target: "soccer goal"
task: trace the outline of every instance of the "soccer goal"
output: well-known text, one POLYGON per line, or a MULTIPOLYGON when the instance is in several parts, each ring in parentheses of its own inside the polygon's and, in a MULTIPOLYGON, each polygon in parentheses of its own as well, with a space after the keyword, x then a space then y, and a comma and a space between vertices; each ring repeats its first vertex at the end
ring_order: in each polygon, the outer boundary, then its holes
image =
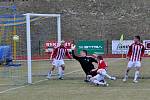
POLYGON ((47 61, 43 59, 48 59, 49 57, 48 58, 49 53, 46 53, 44 49, 45 48, 44 45, 45 45, 47 41, 57 41, 58 44, 61 40, 61 15, 59 14, 40 14, 28 13, 23 15, 27 16, 26 17, 26 35, 27 41, 26 39, 27 47, 27 57, 28 75, 28 81, 26 81, 30 84, 32 84, 33 80, 33 76, 39 76, 34 79, 37 79, 37 81, 44 79, 46 76, 47 71, 49 68, 49 60, 47 61), (33 18, 36 17, 40 18, 41 19, 31 22, 32 18, 33 18), (41 55, 44 55, 44 56, 41 57, 41 55), (42 79, 41 77, 42 75, 42 79), (44 54, 43 53, 44 51, 44 54))

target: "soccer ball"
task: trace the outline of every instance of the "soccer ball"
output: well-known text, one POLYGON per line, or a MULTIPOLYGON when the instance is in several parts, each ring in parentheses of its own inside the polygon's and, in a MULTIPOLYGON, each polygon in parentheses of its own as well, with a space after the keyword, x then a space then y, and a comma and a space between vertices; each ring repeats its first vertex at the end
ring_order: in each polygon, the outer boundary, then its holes
POLYGON ((19 41, 19 36, 18 35, 14 35, 13 38, 14 41, 19 41))

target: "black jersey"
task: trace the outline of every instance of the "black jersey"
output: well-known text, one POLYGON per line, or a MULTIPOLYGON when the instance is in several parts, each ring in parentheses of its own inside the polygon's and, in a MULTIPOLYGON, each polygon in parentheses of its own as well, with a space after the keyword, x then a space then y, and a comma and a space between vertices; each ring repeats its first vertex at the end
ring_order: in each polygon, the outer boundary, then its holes
POLYGON ((81 65, 83 70, 86 74, 87 75, 89 75, 92 69, 94 69, 94 65, 92 64, 93 62, 98 63, 97 60, 93 59, 95 58, 84 56, 86 57, 80 57, 75 55, 74 50, 72 50, 72 54, 73 58, 77 60, 77 62, 78 60, 81 65))

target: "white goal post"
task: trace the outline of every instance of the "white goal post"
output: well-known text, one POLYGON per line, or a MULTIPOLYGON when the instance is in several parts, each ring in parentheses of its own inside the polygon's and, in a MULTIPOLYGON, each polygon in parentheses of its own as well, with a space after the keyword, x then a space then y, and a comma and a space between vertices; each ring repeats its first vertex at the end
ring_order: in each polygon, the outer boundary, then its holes
POLYGON ((32 84, 32 66, 31 51, 31 35, 30 30, 31 32, 30 25, 30 18, 31 16, 44 17, 56 17, 57 19, 57 38, 58 44, 61 40, 61 15, 59 14, 38 14, 32 13, 23 14, 26 16, 26 31, 27 45, 27 59, 28 73, 28 83, 31 84, 32 84))

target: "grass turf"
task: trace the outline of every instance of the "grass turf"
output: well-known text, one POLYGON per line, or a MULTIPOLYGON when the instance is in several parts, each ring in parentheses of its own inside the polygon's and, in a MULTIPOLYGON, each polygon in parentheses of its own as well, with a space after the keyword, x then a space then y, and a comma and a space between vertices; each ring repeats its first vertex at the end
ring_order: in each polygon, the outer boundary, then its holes
MULTIPOLYGON (((66 73, 70 73, 66 75, 64 80, 59 80, 55 79, 58 77, 54 77, 54 79, 50 80, 48 80, 21 88, 20 88, 0 94, 0 100, 78 100, 82 99, 87 100, 139 100, 143 99, 147 100, 149 99, 150 87, 150 82, 149 75, 150 69, 149 64, 150 66, 149 58, 145 58, 143 61, 142 73, 142 77, 147 78, 145 79, 141 79, 139 83, 135 84, 132 81, 132 79, 130 79, 125 83, 122 82, 122 78, 115 81, 107 80, 110 85, 109 87, 97 87, 92 85, 86 84, 88 83, 83 82, 84 76, 84 74, 78 62, 74 61, 66 61, 66 73), (69 72, 75 71, 77 70, 77 72, 72 73, 69 72)), ((127 61, 124 59, 104 59, 108 62, 109 68, 109 73, 120 78, 123 77, 123 74, 126 67, 127 61)), ((39 74, 43 73, 48 70, 49 66, 50 66, 48 62, 49 61, 41 61, 43 62, 37 61, 39 62, 33 62, 33 73, 35 74, 39 74)), ((11 86, 7 85, 9 86, 0 86, 0 91, 2 91, 13 88, 20 86, 11 86)), ((41 80, 45 79, 45 76, 37 76, 33 77, 33 82, 38 82, 36 81, 41 80)), ((131 71, 130 75, 132 76, 134 73, 134 71, 131 71)))

